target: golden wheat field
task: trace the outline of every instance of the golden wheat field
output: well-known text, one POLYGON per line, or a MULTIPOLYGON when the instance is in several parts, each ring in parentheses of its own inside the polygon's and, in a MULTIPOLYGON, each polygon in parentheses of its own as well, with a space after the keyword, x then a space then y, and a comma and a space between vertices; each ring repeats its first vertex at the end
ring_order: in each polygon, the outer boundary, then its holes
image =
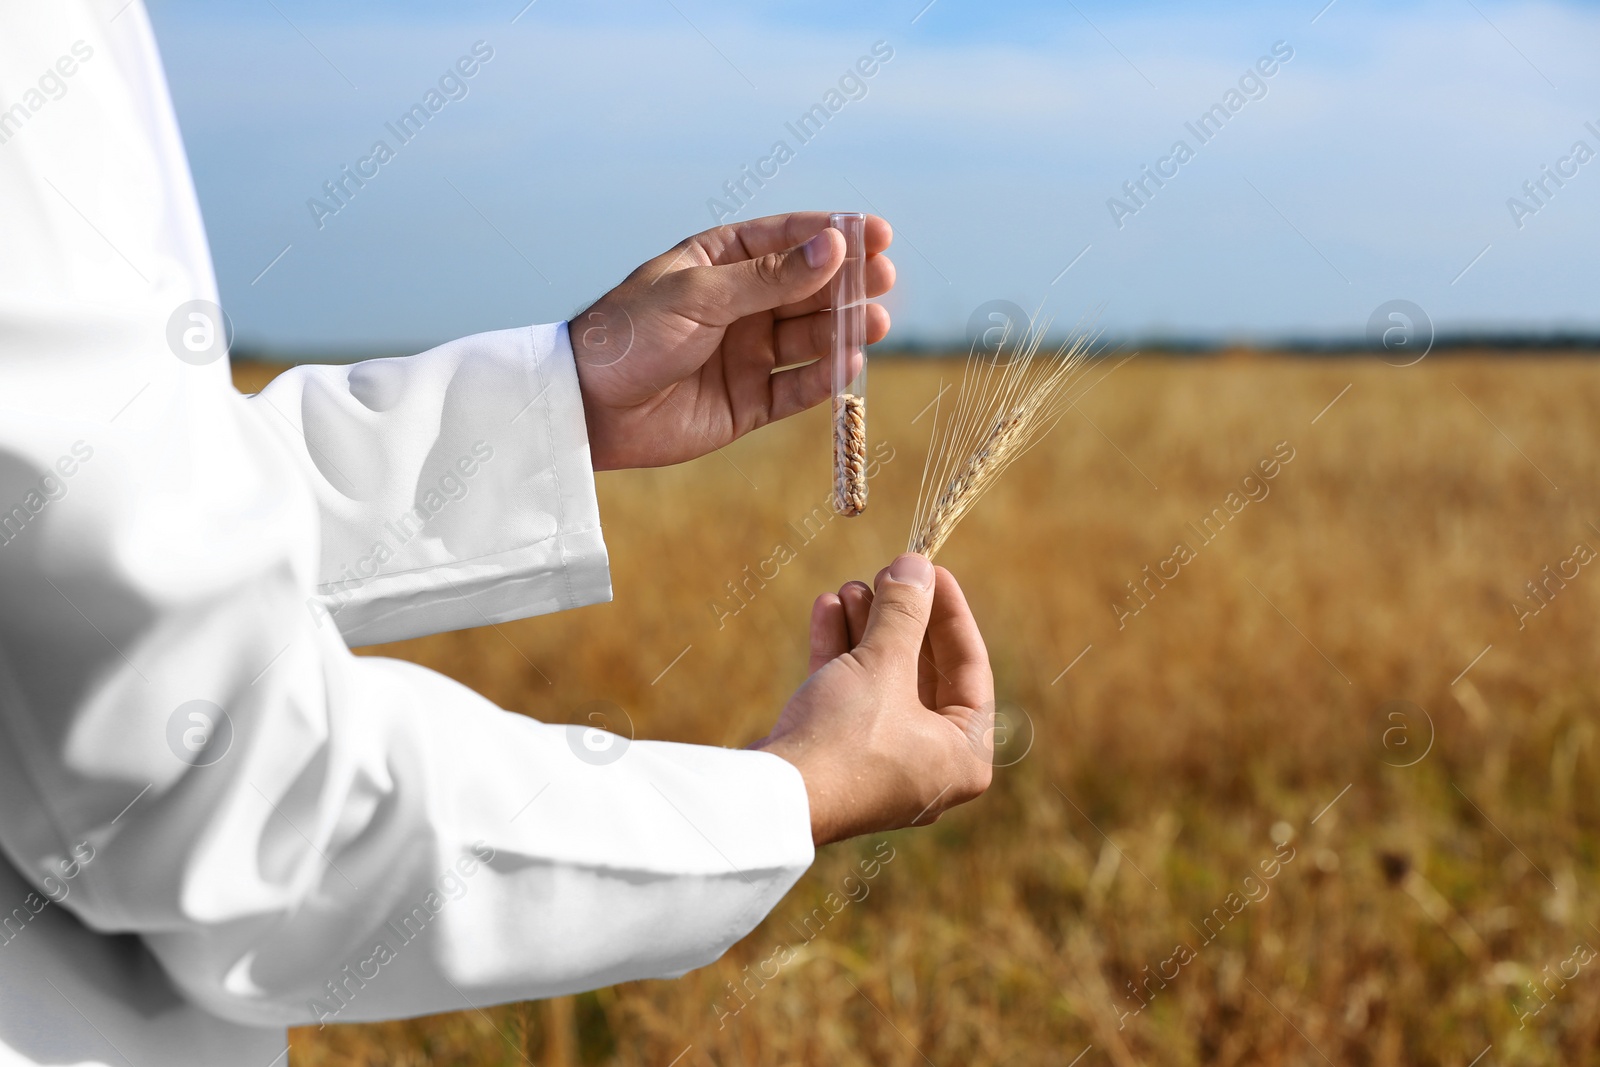
MULTIPOLYGON (((1577 359, 1435 354, 1407 369, 1363 359, 1294 359, 1241 353, 1208 358, 1114 357, 1095 364, 1088 393, 961 526, 939 559, 961 579, 988 640, 1003 712, 1000 767, 989 795, 928 827, 829 847, 774 914, 720 961, 677 981, 638 982, 560 1000, 392 1023, 294 1031, 292 1065, 819 1065, 1248 1064, 1499 1065, 1600 1063, 1600 828, 1596 611, 1599 606, 1600 363, 1577 359), (773 979, 767 962, 785 944, 798 951, 773 979)), ((805 670, 807 612, 814 594, 872 574, 904 546, 938 386, 959 377, 959 361, 874 362, 869 435, 880 459, 865 517, 825 520, 830 428, 821 408, 682 468, 600 475, 599 494, 613 568, 614 604, 372 649, 444 671, 519 713, 566 722, 595 699, 624 708, 638 736, 737 746, 762 735, 805 670)), ((256 389, 272 369, 243 364, 240 387, 256 389)))

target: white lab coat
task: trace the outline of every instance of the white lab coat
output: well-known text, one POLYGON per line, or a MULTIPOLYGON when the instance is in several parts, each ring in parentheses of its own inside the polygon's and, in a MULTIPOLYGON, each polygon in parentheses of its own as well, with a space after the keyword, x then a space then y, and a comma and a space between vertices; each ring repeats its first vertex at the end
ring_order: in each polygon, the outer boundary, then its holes
POLYGON ((2 0, 0 25, 0 850, 0 1064, 269 1064, 283 1056, 286 1024, 371 1020, 565 993, 705 965, 750 930, 812 861, 807 800, 798 772, 771 754, 655 742, 615 743, 503 711, 452 680, 405 662, 352 656, 346 643, 394 639, 595 603, 611 595, 578 388, 564 324, 472 336, 411 358, 288 371, 255 399, 233 391, 225 358, 199 366, 177 358, 167 336, 175 308, 217 295, 199 213, 145 12, 138 0, 2 0))

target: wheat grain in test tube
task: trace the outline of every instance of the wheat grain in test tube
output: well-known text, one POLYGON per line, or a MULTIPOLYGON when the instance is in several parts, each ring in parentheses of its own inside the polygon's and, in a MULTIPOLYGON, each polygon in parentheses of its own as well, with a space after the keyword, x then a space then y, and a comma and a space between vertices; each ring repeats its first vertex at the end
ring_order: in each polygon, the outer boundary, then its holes
POLYGON ((832 284, 833 332, 832 364, 833 392, 834 508, 842 516, 857 516, 865 510, 867 498, 866 448, 865 259, 864 239, 865 215, 858 213, 837 213, 830 216, 830 224, 844 235, 847 254, 832 284))

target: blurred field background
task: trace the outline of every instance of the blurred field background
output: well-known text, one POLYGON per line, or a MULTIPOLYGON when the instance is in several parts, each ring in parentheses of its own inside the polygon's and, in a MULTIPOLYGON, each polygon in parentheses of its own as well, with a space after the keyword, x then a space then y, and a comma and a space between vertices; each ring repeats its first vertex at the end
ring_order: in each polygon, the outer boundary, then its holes
MULTIPOLYGON (((1596 849, 1597 575, 1586 565, 1521 630, 1512 603, 1583 544, 1599 549, 1600 364, 1582 359, 1436 353, 1409 369, 1364 359, 1294 359, 1236 352, 1203 359, 1107 359, 1090 372, 1099 383, 958 531, 941 559, 961 580, 985 631, 1010 727, 992 792, 932 827, 830 847, 774 914, 721 961, 675 982, 636 982, 572 998, 394 1023, 295 1031, 293 1067, 440 1065, 1236 1064, 1502 1065, 1600 1063, 1600 964, 1576 949, 1600 944, 1596 849), (1112 607, 1200 521, 1284 440, 1295 458, 1121 630, 1112 607), (890 860, 809 943, 799 928, 873 853, 890 860), (779 975, 736 1001, 730 991, 786 942, 801 948, 779 975), (1169 982, 1152 980, 1182 944, 1194 955, 1169 982), (1259 864, 1289 857, 1266 882, 1259 864)), ((904 545, 936 393, 960 363, 877 359, 870 384, 871 439, 891 446, 863 519, 832 521, 804 545, 789 531, 827 497, 828 427, 820 409, 685 467, 598 477, 617 600, 605 606, 372 649, 443 670, 508 708, 550 721, 579 721, 578 708, 601 698, 628 711, 638 736, 737 746, 763 734, 804 673, 806 613, 814 594, 872 574, 904 545), (788 539, 798 553, 734 615, 728 591, 788 539)), ((256 390, 274 368, 239 364, 240 388, 256 390)))

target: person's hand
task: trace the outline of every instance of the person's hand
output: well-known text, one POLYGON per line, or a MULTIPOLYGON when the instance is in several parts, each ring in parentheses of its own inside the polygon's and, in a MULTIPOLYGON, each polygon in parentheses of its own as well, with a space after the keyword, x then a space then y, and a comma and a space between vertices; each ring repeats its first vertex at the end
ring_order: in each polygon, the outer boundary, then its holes
MULTIPOLYGON (((831 395, 831 280, 844 259, 845 241, 823 212, 802 212, 719 226, 694 236, 648 262, 572 320, 569 326, 595 470, 668 465, 701 456, 760 426, 807 409, 831 395)), ((894 266, 884 253, 893 231, 885 220, 869 215, 865 227, 865 288, 869 298, 886 293, 894 283, 894 266)), ((889 313, 877 304, 866 308, 866 342, 880 341, 889 330, 889 313)))
POLYGON ((955 577, 919 555, 906 553, 877 576, 875 594, 859 581, 816 599, 810 625, 811 675, 786 705, 771 735, 752 746, 781 756, 800 769, 810 800, 814 843, 820 845, 861 834, 932 822, 943 812, 985 792, 992 776, 994 703, 992 675, 984 642, 955 577))

